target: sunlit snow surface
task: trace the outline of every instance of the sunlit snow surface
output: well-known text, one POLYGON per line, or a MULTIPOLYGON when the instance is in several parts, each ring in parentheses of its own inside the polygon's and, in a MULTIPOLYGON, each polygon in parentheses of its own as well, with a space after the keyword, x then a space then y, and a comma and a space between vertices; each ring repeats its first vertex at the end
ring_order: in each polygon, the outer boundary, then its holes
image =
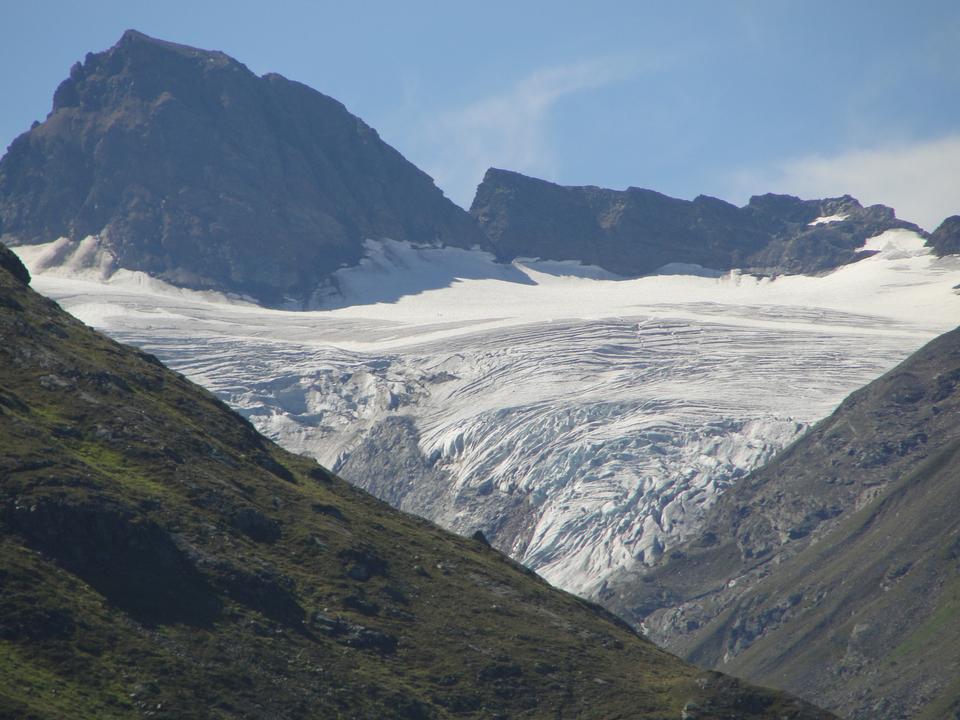
POLYGON ((822 216, 817 218, 808 224, 808 226, 813 226, 823 224, 828 224, 834 222, 839 222, 847 219, 848 215, 844 214, 834 214, 836 215, 822 216))
POLYGON ((933 337, 960 324, 960 259, 931 257, 915 234, 897 229, 867 242, 879 254, 821 277, 791 276, 770 280, 734 273, 665 274, 628 281, 570 263, 521 262, 503 267, 479 251, 415 249, 398 242, 368 243, 369 259, 359 268, 340 272, 338 310, 305 312, 266 310, 244 302, 173 289, 138 273, 104 271, 110 263, 86 246, 84 263, 66 261, 42 271, 37 260, 50 248, 18 249, 35 272, 34 286, 91 325, 158 355, 164 362, 216 392, 281 444, 340 468, 362 486, 379 475, 399 477, 412 490, 397 503, 463 533, 484 528, 500 545, 553 583, 582 594, 594 591, 613 567, 651 559, 696 527, 702 512, 724 488, 790 441, 805 425, 828 414, 845 395, 882 373, 933 337), (387 417, 412 417, 420 437, 422 468, 388 452, 351 465, 351 452, 387 417), (429 479, 435 486, 428 495, 413 490, 429 479))

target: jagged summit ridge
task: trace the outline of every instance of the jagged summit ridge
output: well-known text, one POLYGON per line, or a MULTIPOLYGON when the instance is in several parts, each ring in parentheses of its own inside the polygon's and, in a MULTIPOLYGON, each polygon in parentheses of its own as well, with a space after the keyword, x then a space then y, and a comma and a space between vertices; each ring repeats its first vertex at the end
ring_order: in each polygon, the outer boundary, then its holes
POLYGON ((756 196, 743 208, 703 195, 688 202, 634 186, 623 191, 592 187, 565 187, 505 170, 489 169, 468 214, 445 198, 428 175, 410 163, 337 100, 271 72, 260 77, 223 52, 197 49, 128 30, 111 49, 88 55, 56 89, 51 115, 15 140, 0 163, 0 237, 10 245, 43 244, 65 238, 72 244, 58 248, 57 262, 73 267, 85 263, 107 276, 119 268, 142 272, 181 287, 246 295, 265 305, 294 308, 315 307, 340 293, 336 270, 357 266, 368 257, 368 242, 388 239, 425 247, 450 246, 494 251, 504 263, 522 257, 578 261, 631 277, 652 273, 669 264, 698 265, 716 270, 739 268, 766 274, 823 272, 860 259, 857 250, 867 238, 896 227, 920 230, 883 206, 863 207, 851 196, 805 201, 788 196, 756 196))
POLYGON ((941 256, 953 254, 960 254, 960 215, 954 215, 944 219, 935 231, 930 235, 930 243, 936 253, 941 256))
POLYGON ((484 237, 468 214, 446 199, 429 177, 381 140, 376 132, 334 99, 274 73, 259 77, 223 52, 200 50, 127 31, 116 45, 103 53, 88 54, 56 91, 49 118, 15 140, 0 163, 0 235, 12 245, 46 243, 65 236, 75 243, 93 235, 111 266, 143 271, 180 286, 246 294, 268 305, 303 301, 339 267, 354 265, 362 258, 364 239, 390 238, 424 245, 485 246, 484 237))
POLYGON ((897 219, 892 209, 878 204, 865 208, 851 196, 806 201, 789 195, 766 194, 752 197, 744 208, 703 194, 690 201, 674 198, 652 190, 632 187, 620 191, 591 186, 563 186, 506 170, 490 168, 479 187, 470 211, 489 237, 500 258, 533 257, 555 260, 577 260, 625 275, 645 275, 671 263, 696 264, 719 270, 738 268, 768 274, 819 273, 860 259, 857 249, 869 238, 889 229, 902 228, 923 232, 914 224, 897 219))

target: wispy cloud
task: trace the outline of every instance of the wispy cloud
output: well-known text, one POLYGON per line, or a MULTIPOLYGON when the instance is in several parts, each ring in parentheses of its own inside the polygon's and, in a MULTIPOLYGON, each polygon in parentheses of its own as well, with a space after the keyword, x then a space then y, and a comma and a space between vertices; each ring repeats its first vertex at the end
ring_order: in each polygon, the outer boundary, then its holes
POLYGON ((865 204, 881 203, 893 207, 899 217, 916 222, 931 231, 947 216, 960 213, 960 133, 936 139, 849 152, 830 157, 812 156, 793 159, 772 168, 750 170, 738 174, 733 183, 739 195, 770 191, 788 193, 808 198, 834 196, 849 193, 865 204))
POLYGON ((450 198, 465 207, 469 206, 477 185, 488 167, 496 166, 549 178, 557 172, 558 160, 548 140, 548 120, 551 112, 560 101, 578 93, 625 80, 637 70, 637 63, 631 60, 607 58, 539 69, 529 74, 497 94, 480 99, 462 107, 443 112, 421 125, 418 140, 420 161, 450 198))

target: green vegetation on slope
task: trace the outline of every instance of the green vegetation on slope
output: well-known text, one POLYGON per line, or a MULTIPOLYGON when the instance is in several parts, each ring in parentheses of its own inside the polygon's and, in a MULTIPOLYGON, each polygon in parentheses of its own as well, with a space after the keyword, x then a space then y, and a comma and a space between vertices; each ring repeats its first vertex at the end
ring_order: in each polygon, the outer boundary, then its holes
POLYGON ((306 459, 283 452, 209 394, 162 367, 154 358, 101 337, 34 293, 10 272, 0 273, 0 718, 495 718, 680 718, 684 707, 691 718, 825 718, 829 715, 777 693, 748 687, 718 674, 704 673, 652 645, 600 608, 555 589, 478 540, 461 538, 387 507, 306 459))

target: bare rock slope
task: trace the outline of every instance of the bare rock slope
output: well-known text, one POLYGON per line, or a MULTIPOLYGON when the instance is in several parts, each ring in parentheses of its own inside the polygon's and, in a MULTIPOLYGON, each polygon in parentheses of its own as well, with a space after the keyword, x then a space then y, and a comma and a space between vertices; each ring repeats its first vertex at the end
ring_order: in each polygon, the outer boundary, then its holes
POLYGON ((868 238, 895 227, 918 231, 917 225, 897 219, 892 208, 880 205, 864 207, 851 196, 813 200, 773 194, 752 197, 742 209, 720 199, 702 195, 691 201, 676 199, 648 189, 633 187, 620 191, 591 186, 579 187, 563 186, 492 167, 479 187, 471 210, 501 258, 532 257, 554 260, 578 260, 625 276, 649 274, 670 263, 693 264, 717 270, 739 268, 770 274, 819 273, 863 258, 857 251, 868 238))
POLYGON ((260 77, 229 56, 154 39, 129 30, 114 47, 78 62, 55 93, 51 114, 13 142, 0 164, 0 233, 7 244, 45 243, 64 237, 76 243, 91 235, 99 240, 98 264, 144 271, 179 286, 247 294, 268 305, 302 302, 338 267, 356 264, 363 255, 363 240, 387 237, 427 245, 484 246, 486 240, 467 213, 446 199, 430 178, 379 138, 375 131, 333 99, 274 73, 260 77))

